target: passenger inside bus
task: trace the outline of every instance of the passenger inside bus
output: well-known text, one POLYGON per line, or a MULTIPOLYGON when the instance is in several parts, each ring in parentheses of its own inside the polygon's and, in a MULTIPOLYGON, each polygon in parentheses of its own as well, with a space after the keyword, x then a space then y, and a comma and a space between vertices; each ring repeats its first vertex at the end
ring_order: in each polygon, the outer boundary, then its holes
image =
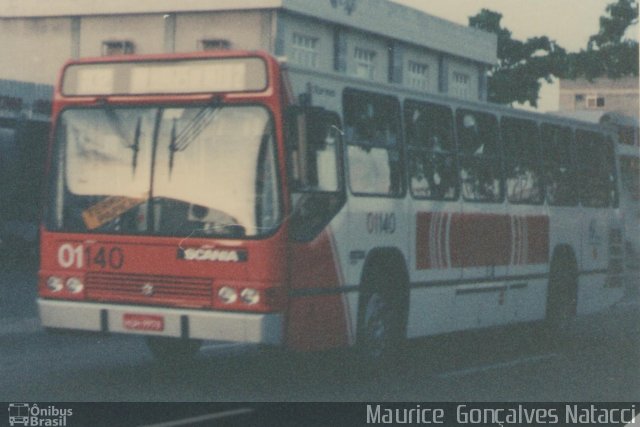
POLYGON ((351 189, 356 193, 383 194, 393 194, 398 193, 399 179, 395 178, 398 173, 399 156, 392 148, 397 147, 397 133, 381 105, 376 105, 372 102, 363 102, 354 106, 357 110, 346 116, 345 121, 346 135, 349 142, 348 153, 351 189))
POLYGON ((462 184, 462 195, 467 200, 494 202, 499 201, 501 196, 500 180, 499 176, 500 164, 497 147, 497 124, 494 117, 489 115, 483 116, 479 113, 463 113, 462 118, 459 122, 459 142, 461 146, 461 168, 460 173, 462 184))

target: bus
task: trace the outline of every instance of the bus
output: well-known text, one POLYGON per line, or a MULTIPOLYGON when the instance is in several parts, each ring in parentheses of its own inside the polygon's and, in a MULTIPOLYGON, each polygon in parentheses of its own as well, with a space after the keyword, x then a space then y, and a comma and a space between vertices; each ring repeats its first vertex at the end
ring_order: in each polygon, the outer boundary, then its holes
POLYGON ((326 75, 300 68, 260 51, 223 51, 93 58, 70 61, 64 66, 55 92, 44 219, 42 224, 38 306, 42 325, 49 328, 145 335, 150 350, 159 359, 178 360, 194 356, 203 340, 230 341, 280 347, 303 352, 354 346, 365 365, 393 360, 405 339, 524 322, 542 321, 559 328, 573 317, 605 310, 623 298, 623 243, 612 136, 599 125, 440 96, 343 75, 326 75))

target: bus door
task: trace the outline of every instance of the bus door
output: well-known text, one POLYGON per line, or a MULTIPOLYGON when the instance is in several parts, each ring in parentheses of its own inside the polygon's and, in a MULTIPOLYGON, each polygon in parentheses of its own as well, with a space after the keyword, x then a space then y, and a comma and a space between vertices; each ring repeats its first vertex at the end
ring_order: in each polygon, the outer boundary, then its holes
POLYGON ((350 229, 338 218, 345 202, 344 183, 342 179, 342 152, 341 125, 338 115, 319 107, 304 107, 294 106, 287 109, 286 122, 288 155, 287 160, 292 209, 289 225, 289 235, 293 243, 288 257, 290 265, 289 280, 293 297, 289 300, 287 331, 287 346, 299 350, 320 350, 350 344, 348 312, 343 301, 343 294, 336 290, 343 284, 338 240, 350 229))

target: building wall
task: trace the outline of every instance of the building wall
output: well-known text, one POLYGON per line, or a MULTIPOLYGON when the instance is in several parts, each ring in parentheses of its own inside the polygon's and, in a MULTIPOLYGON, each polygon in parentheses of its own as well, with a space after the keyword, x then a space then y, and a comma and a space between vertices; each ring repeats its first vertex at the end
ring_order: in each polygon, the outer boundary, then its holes
MULTIPOLYGON (((290 63, 328 73, 335 72, 384 84, 411 85, 412 78, 411 71, 416 69, 416 64, 426 65, 428 77, 427 85, 417 89, 475 100, 484 99, 479 83, 479 77, 484 69, 482 63, 360 29, 289 11, 261 10, 184 12, 108 15, 70 16, 55 18, 36 18, 32 17, 0 18, 1 53, 7 58, 14 58, 10 65, 0 69, 0 79, 12 79, 32 82, 54 84, 61 66, 71 57, 97 57, 104 53, 103 42, 130 42, 136 55, 166 52, 188 52, 202 49, 202 40, 225 40, 231 48, 247 50, 260 49, 288 58, 290 63), (463 74, 467 79, 465 91, 459 91, 455 78, 463 74)), ((453 25, 446 31, 445 21, 435 19, 434 23, 443 26, 443 34, 453 31, 462 32, 465 28, 453 25)), ((413 17, 410 10, 392 7, 393 12, 413 17)), ((350 22, 348 16, 340 19, 350 22)), ((487 52, 478 55, 492 56, 487 52)))
POLYGON ((561 80, 560 87, 559 107, 561 111, 615 111, 637 118, 640 114, 640 105, 638 77, 628 77, 614 80, 603 78, 594 80, 590 83, 587 79, 567 80, 561 80))
POLYGON ((80 25, 79 57, 96 57, 102 55, 102 42, 111 40, 120 41, 128 40, 134 43, 135 53, 141 54, 158 53, 164 51, 164 22, 163 15, 157 14, 153 15, 81 17, 80 25))
POLYGON ((480 90, 479 76, 485 69, 481 64, 462 58, 436 52, 425 48, 350 28, 337 27, 321 21, 285 13, 278 16, 277 33, 279 48, 276 53, 285 57, 292 65, 322 72, 333 72, 342 73, 352 77, 367 79, 380 83, 391 83, 411 86, 410 63, 427 65, 428 81, 426 87, 416 90, 437 93, 474 100, 482 100, 486 98, 480 90), (294 37, 313 39, 317 61, 308 64, 308 56, 300 62, 295 44, 294 37), (374 53, 372 64, 374 68, 373 77, 366 76, 358 66, 362 59, 362 51, 374 53), (464 74, 468 79, 465 92, 455 91, 456 86, 454 80, 456 74, 464 74), (336 66, 336 56, 344 55, 345 69, 340 71, 336 66), (336 37, 344 37, 344 52, 336 52, 337 44, 336 37), (392 76, 394 66, 400 76, 392 76), (336 35, 336 27, 340 30, 341 36, 336 35), (401 64, 391 64, 392 58, 401 64), (446 80, 446 84, 439 84, 442 79, 446 80))
POLYGON ((277 19, 278 21, 278 33, 277 35, 279 46, 275 54, 286 56, 289 62, 293 64, 299 63, 294 53, 294 37, 299 36, 315 39, 316 43, 317 61, 314 69, 323 72, 334 72, 334 34, 332 26, 317 20, 310 19, 299 16, 293 16, 284 14, 280 14, 277 19))
POLYGON ((182 13, 176 15, 175 41, 175 50, 179 52, 185 52, 201 50, 200 41, 204 39, 225 39, 229 41, 232 49, 255 50, 253 49, 270 50, 271 46, 271 13, 267 11, 262 12, 254 11, 244 12, 215 12, 193 13, 182 13))
POLYGON ((60 67, 72 55, 71 44, 71 20, 67 18, 35 18, 25 19, 0 19, 0 55, 3 59, 0 69, 0 79, 17 80, 38 83, 53 84, 56 80, 60 67))

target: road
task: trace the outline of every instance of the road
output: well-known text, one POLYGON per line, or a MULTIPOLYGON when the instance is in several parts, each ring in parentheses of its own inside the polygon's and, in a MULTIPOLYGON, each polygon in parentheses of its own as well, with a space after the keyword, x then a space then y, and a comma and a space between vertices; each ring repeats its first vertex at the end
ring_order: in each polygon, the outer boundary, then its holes
POLYGON ((142 337, 90 334, 48 334, 38 327, 35 304, 35 273, 24 267, 22 271, 0 272, 0 343, 0 401, 36 401, 222 401, 226 402, 289 401, 400 401, 423 402, 450 401, 640 401, 640 312, 637 304, 625 303, 599 315, 576 320, 568 331, 566 343, 559 348, 541 340, 538 330, 531 325, 445 336, 412 343, 406 353, 406 358, 386 374, 363 377, 353 374, 348 361, 352 353, 342 352, 305 356, 262 351, 252 346, 207 344, 192 364, 179 366, 161 366, 153 361, 142 337))

